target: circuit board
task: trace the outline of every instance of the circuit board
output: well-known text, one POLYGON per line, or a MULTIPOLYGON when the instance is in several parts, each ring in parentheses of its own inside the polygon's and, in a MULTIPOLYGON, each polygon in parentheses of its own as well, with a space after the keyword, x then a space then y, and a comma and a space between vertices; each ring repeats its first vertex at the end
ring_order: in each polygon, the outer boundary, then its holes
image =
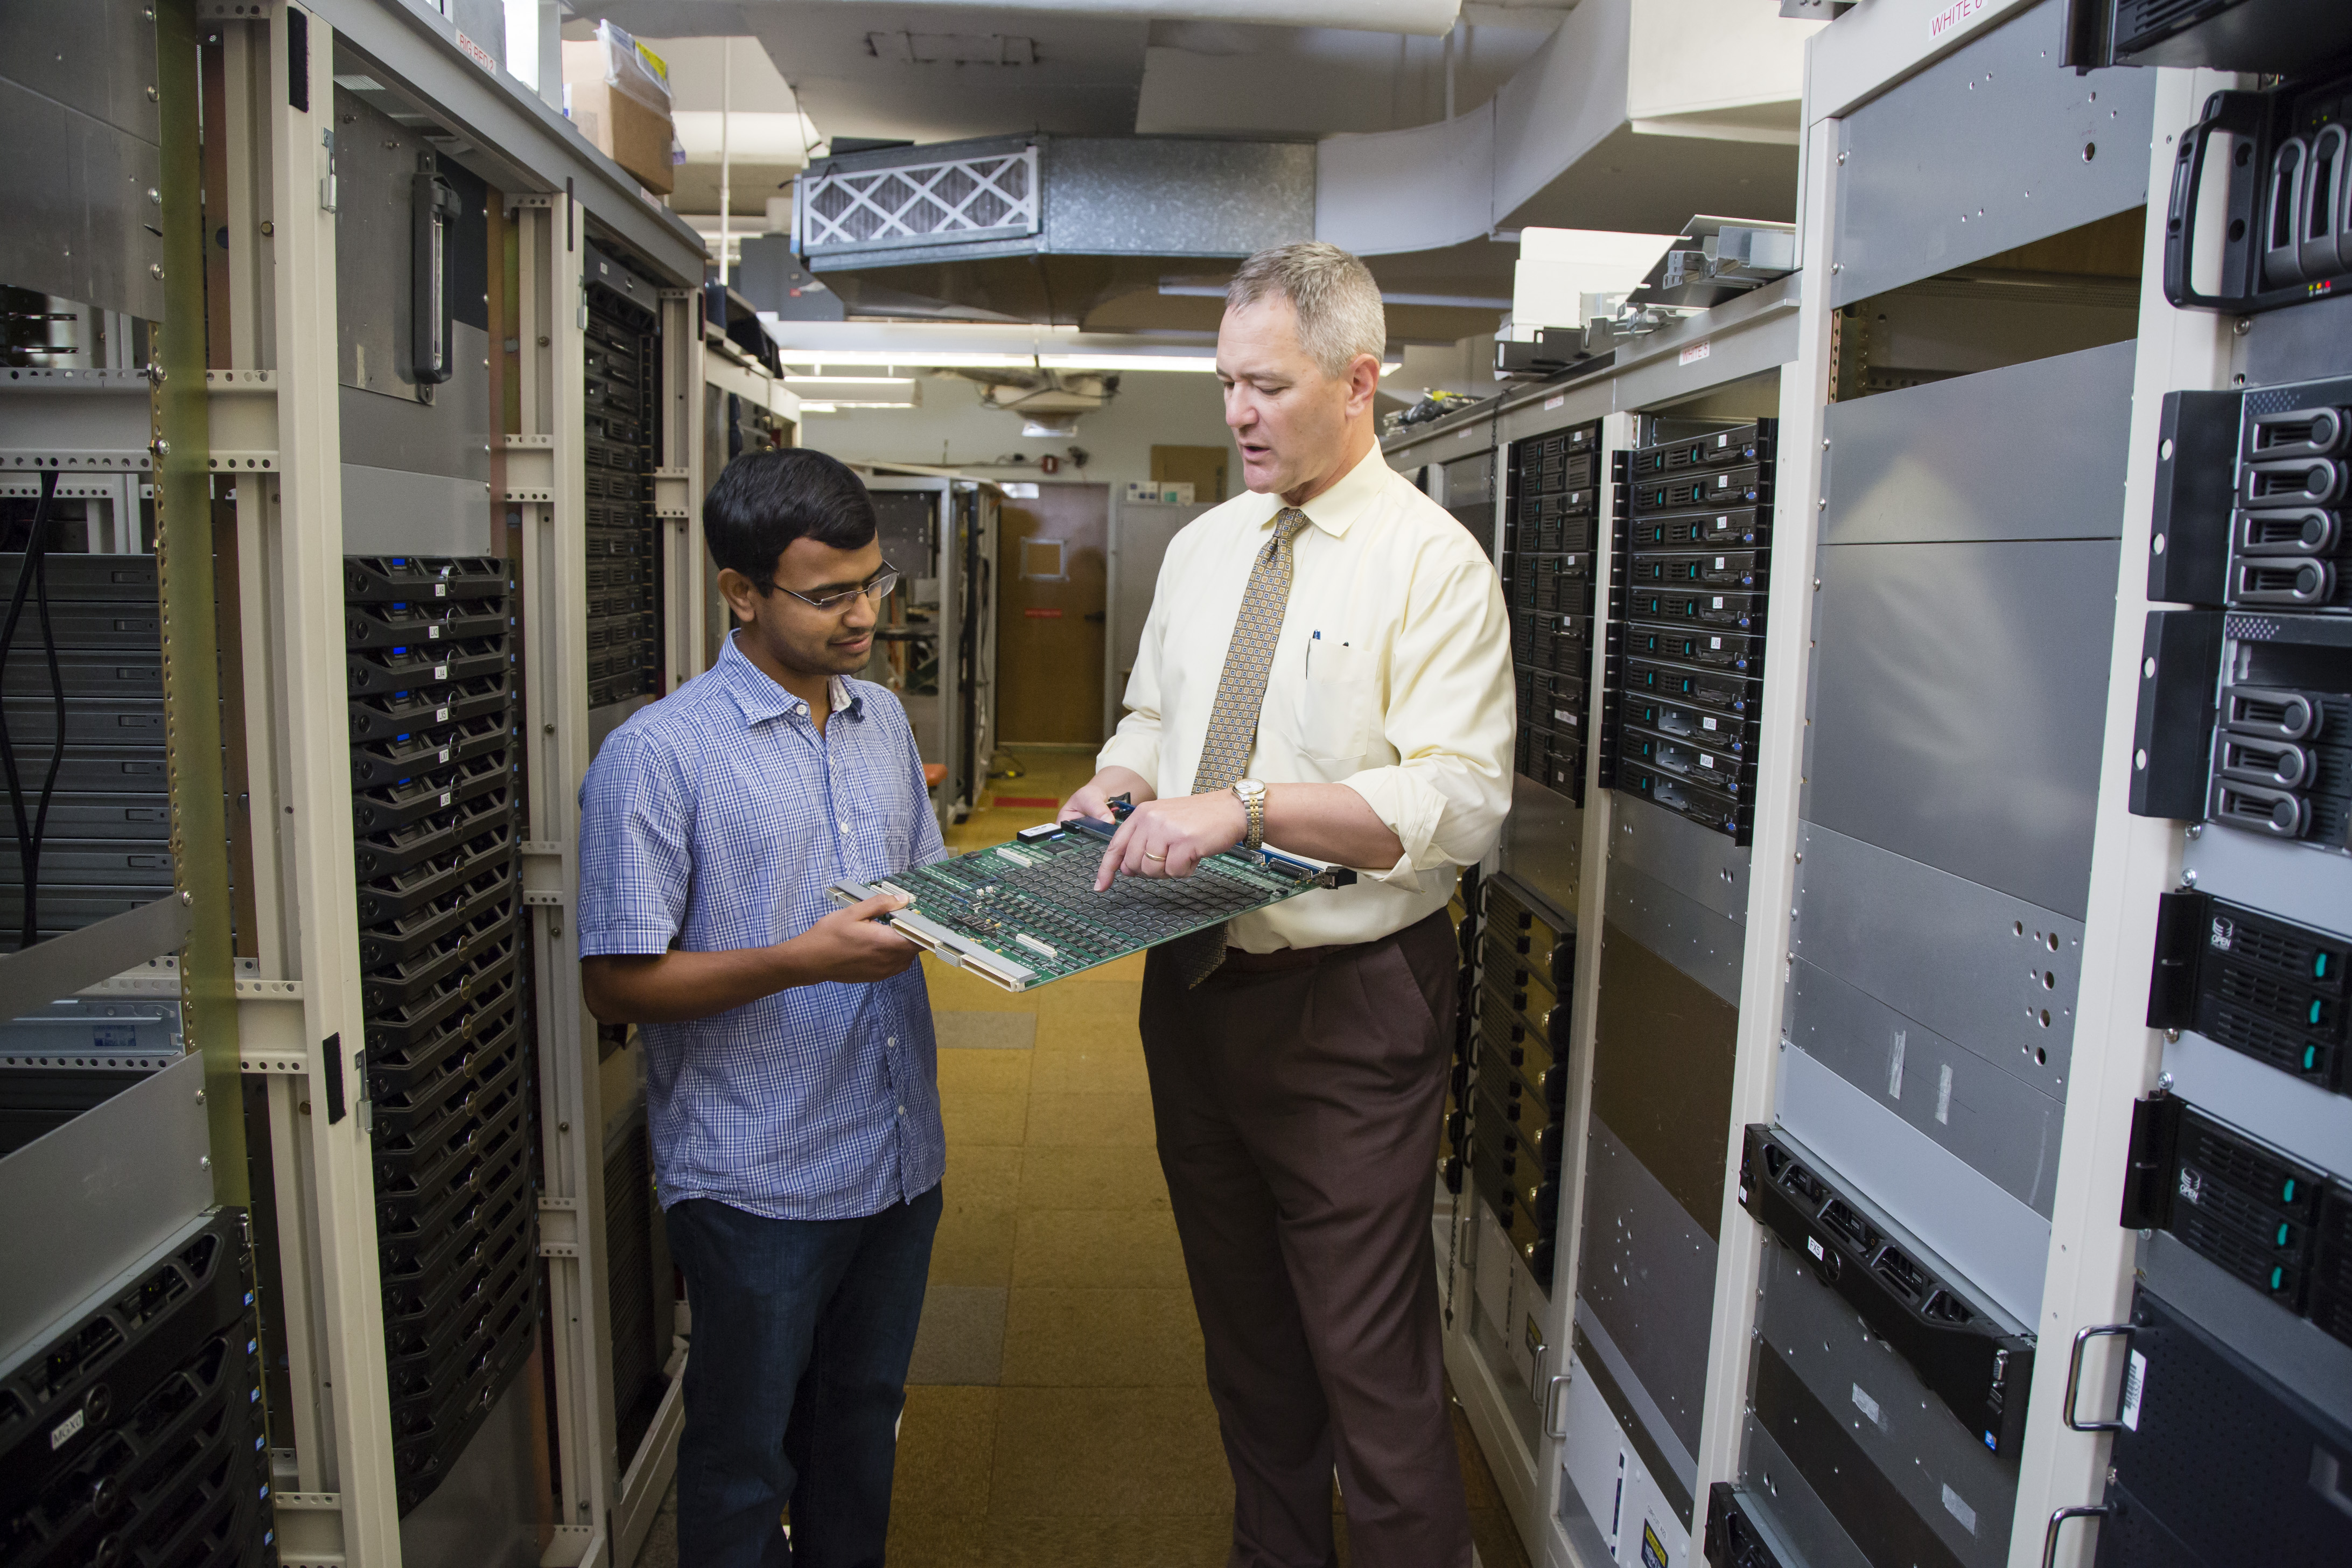
POLYGON ((1208 857, 1186 878, 1119 877, 1106 892, 1093 887, 1114 826, 1088 818, 1024 829, 1015 839, 915 868, 873 884, 843 883, 830 891, 846 904, 886 892, 914 900, 887 918, 909 941, 1011 992, 1027 990, 1155 946, 1313 889, 1344 885, 1356 879, 1351 870, 1269 850, 1255 855, 1237 848, 1208 857))

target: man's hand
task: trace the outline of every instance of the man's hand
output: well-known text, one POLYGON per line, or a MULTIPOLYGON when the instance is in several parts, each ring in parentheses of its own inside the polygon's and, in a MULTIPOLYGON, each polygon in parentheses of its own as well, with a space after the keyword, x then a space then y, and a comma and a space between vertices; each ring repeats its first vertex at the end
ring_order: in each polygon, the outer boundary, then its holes
POLYGON ((887 979, 903 972, 917 961, 920 951, 879 917, 907 907, 908 901, 888 894, 879 894, 822 917, 804 932, 782 945, 790 952, 793 966, 810 975, 812 982, 829 981, 861 983, 887 979))
POLYGON ((1056 822, 1066 822, 1079 816, 1109 822, 1113 817, 1110 799, 1124 793, 1136 805, 1154 800, 1156 793, 1150 782, 1131 770, 1117 765, 1104 769, 1064 803, 1057 812, 1056 822))
POLYGON ((705 952, 675 950, 656 955, 600 955, 582 960, 583 995, 591 1012, 606 1024, 678 1022, 715 1016, 792 987, 832 982, 863 983, 887 979, 907 970, 919 956, 919 949, 877 918, 905 906, 905 901, 890 895, 878 895, 822 917, 799 936, 769 946, 705 952))
POLYGON ((1120 827, 1104 854, 1095 889, 1108 890, 1117 876, 1189 877, 1203 858, 1237 846, 1245 837, 1248 825, 1246 808, 1230 790, 1139 804, 1120 827))

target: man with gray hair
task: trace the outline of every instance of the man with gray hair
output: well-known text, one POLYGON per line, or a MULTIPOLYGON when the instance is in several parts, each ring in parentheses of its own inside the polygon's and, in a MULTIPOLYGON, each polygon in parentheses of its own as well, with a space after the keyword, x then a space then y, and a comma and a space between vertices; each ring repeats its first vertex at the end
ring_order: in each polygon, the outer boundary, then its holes
POLYGON ((1207 854, 1264 844, 1358 868, 1354 886, 1307 894, 1151 952, 1140 1015, 1160 1151, 1205 1342, 1209 1381, 1235 1485, 1233 1568, 1322 1568, 1335 1561, 1330 1489, 1336 1468, 1358 1568, 1466 1568, 1471 1553, 1464 1492, 1445 1398, 1430 1205, 1456 999, 1456 950, 1444 910, 1459 870, 1492 849, 1508 804, 1515 709, 1507 612, 1493 566, 1461 525, 1385 465, 1372 424, 1386 328, 1376 282, 1354 256, 1319 242, 1261 252, 1234 277, 1218 338, 1217 368, 1248 491, 1193 521, 1169 546, 1125 700, 1129 712, 1062 815, 1106 817, 1119 793, 1139 803, 1105 853, 1102 876, 1186 877, 1207 854))

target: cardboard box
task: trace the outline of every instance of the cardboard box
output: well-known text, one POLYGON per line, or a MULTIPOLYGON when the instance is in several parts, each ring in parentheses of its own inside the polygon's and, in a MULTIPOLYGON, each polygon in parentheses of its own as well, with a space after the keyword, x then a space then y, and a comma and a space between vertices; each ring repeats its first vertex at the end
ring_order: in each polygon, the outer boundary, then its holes
POLYGON ((606 80, 604 46, 597 40, 563 43, 563 57, 566 105, 572 120, 589 141, 655 195, 669 195, 676 184, 672 159, 673 126, 669 113, 653 108, 606 80))

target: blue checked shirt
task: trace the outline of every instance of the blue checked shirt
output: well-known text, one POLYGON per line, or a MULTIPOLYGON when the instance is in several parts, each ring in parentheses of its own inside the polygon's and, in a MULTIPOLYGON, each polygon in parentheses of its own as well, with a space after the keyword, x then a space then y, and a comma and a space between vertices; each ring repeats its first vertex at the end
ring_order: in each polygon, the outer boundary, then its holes
MULTIPOLYGON (((945 857, 907 714, 885 689, 836 677, 831 721, 821 733, 803 703, 757 669, 730 638, 714 668, 628 719, 600 748, 582 789, 580 927, 581 956, 723 951, 766 945, 795 936, 836 907, 826 889, 837 880, 872 881, 945 857)), ((651 1135, 662 1205, 705 1197, 766 1217, 814 1220, 868 1215, 923 1194, 941 1180, 946 1155, 936 1082, 936 1043, 920 966, 884 982, 799 986, 698 1021, 642 1025, 651 1135)))

